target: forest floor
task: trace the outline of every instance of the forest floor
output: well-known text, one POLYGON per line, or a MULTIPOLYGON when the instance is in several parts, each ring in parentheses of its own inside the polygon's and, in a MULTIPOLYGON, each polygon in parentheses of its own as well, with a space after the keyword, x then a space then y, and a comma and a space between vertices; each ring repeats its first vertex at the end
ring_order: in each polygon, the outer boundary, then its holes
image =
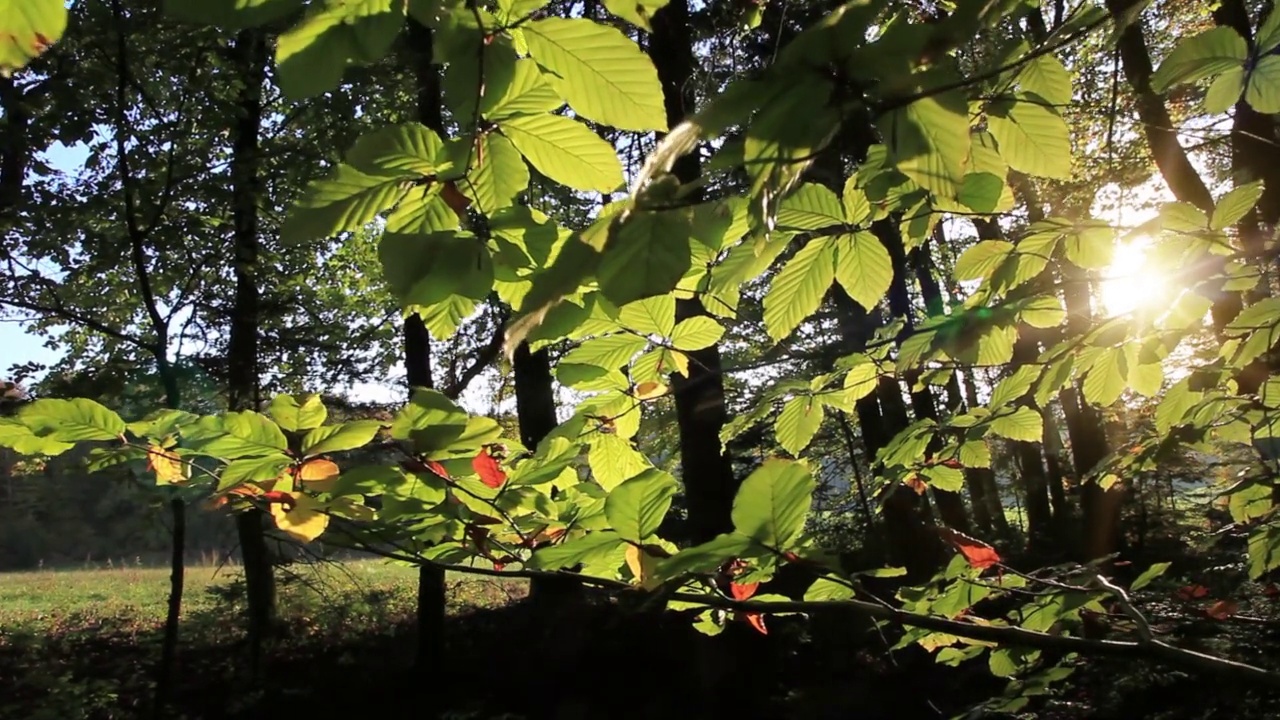
MULTIPOLYGON (((807 625, 791 618, 770 618, 768 638, 735 623, 709 655, 707 640, 691 631, 687 617, 625 615, 603 602, 568 603, 569 611, 551 619, 530 609, 525 583, 473 577, 449 577, 444 664, 428 676, 414 669, 416 570, 373 560, 280 568, 279 629, 267 646, 259 682, 252 681, 242 623, 242 592, 237 568, 192 567, 188 573, 174 701, 163 718, 269 718, 432 717, 475 720, 681 717, 922 719, 962 717, 965 709, 1004 690, 1005 682, 991 677, 984 662, 946 669, 915 648, 889 654, 890 639, 858 623, 807 625), (706 697, 705 672, 708 658, 724 664, 720 687, 753 696, 739 704, 726 694, 723 709, 694 709, 694 697, 706 697)), ((0 574, 0 720, 110 720, 148 717, 168 583, 164 568, 117 568, 0 574)), ((1280 717, 1280 698, 1228 683, 1143 663, 1081 659, 1072 678, 1022 710, 1022 718, 1150 718, 1160 720, 1280 717)), ((1204 622, 1203 609, 1175 599, 1184 580, 1171 578, 1141 598, 1157 630, 1172 642, 1280 668, 1280 604, 1258 591, 1231 622, 1204 622)), ((1217 573, 1236 571, 1204 557, 1186 570, 1207 582, 1217 573)))

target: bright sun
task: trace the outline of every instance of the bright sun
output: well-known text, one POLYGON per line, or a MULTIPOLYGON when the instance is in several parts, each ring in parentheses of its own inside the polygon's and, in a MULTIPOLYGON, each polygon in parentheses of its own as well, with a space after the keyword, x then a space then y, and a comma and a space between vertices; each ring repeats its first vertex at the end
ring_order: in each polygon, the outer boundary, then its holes
POLYGON ((1145 237, 1137 237, 1117 245, 1111 264, 1103 270, 1099 290, 1104 312, 1109 316, 1121 315, 1145 309, 1160 309, 1169 299, 1169 288, 1163 276, 1148 258, 1151 240, 1145 237))

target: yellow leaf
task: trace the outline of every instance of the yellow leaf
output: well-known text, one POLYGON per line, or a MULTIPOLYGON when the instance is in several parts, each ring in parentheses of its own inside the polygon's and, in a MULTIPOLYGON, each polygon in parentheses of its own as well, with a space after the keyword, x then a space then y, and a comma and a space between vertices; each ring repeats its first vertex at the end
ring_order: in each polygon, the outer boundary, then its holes
POLYGON ((637 384, 635 390, 635 395, 637 399, 644 400, 658 397, 666 394, 666 387, 661 383, 654 381, 648 381, 637 384))
POLYGON ((186 466, 178 456, 158 446, 153 445, 148 450, 148 467, 154 471, 159 483, 168 484, 184 483, 188 479, 186 466))
POLYGON ((297 476, 304 488, 316 492, 330 492, 340 474, 340 470, 336 463, 325 459, 314 459, 305 463, 299 468, 297 476))
POLYGON ((632 574, 634 583, 647 590, 657 587, 660 583, 656 581, 654 570, 656 560, 637 545, 628 544, 625 553, 626 563, 632 574))
POLYGON ((270 505, 271 513, 279 530, 302 542, 312 542, 323 533, 329 521, 328 515, 323 512, 324 506, 314 499, 301 493, 288 493, 294 502, 274 503, 270 505))

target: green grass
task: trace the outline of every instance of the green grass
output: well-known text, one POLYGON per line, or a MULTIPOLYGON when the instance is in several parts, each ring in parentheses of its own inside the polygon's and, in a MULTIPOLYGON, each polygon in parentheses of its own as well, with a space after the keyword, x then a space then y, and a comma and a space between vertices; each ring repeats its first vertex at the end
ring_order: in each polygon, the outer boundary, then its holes
MULTIPOLYGON (((48 570, 0 574, 0 645, 12 634, 61 634, 85 630, 141 632, 154 631, 163 624, 167 609, 170 573, 166 568, 123 567, 114 569, 48 570)), ((371 560, 290 565, 278 570, 280 617, 286 622, 310 625, 322 618, 347 626, 362 619, 377 622, 412 617, 416 594, 417 572, 415 568, 371 560)), ((201 566, 186 571, 183 610, 183 623, 219 622, 241 605, 240 568, 201 566)), ((451 577, 449 583, 450 606, 455 612, 504 604, 523 593, 522 584, 477 578, 451 577)))

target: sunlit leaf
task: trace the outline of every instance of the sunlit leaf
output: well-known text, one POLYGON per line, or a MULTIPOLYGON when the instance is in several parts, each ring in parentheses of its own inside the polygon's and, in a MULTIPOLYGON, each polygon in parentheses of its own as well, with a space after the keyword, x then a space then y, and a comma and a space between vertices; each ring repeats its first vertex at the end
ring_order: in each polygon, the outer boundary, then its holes
POLYGON ((605 513, 612 528, 625 540, 635 543, 645 542, 655 533, 670 507, 672 499, 677 489, 677 484, 674 478, 665 472, 651 468, 621 483, 610 492, 605 504, 605 513))
POLYGON ((771 548, 787 549, 794 543, 803 527, 811 503, 815 482, 808 470, 800 463, 776 458, 767 460, 744 480, 733 502, 732 519, 736 532, 749 537, 771 548))

